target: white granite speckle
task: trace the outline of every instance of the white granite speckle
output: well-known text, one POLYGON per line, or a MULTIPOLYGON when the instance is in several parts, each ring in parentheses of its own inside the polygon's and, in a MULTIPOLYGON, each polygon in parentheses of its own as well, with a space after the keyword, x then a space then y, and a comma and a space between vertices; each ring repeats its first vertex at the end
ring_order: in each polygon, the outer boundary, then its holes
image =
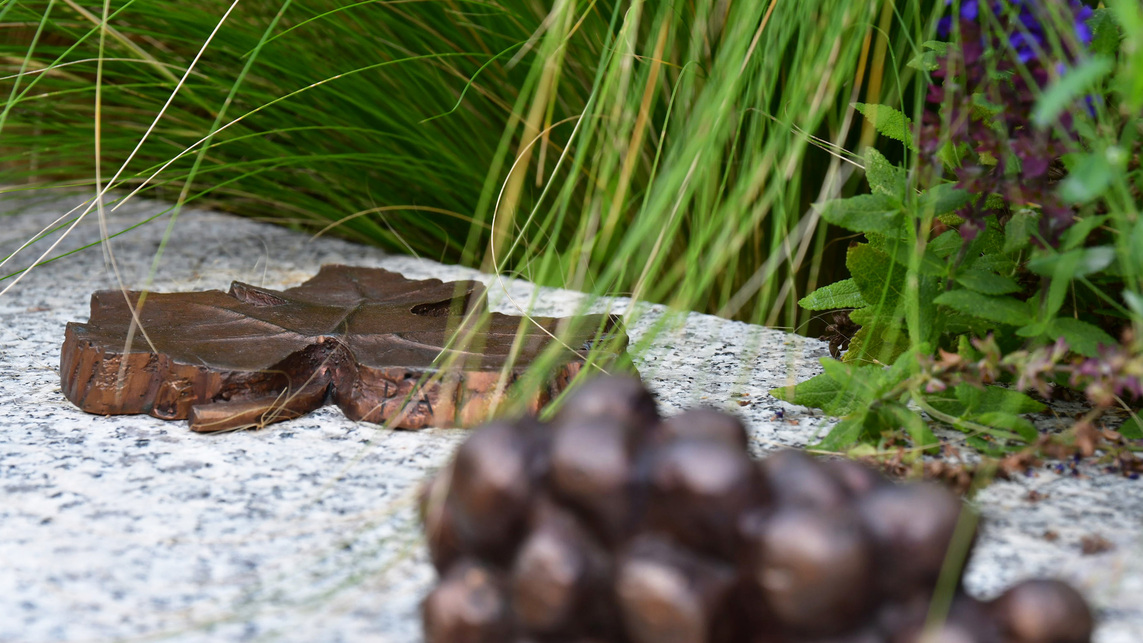
MULTIPOLYGON (((183 423, 138 416, 104 418, 81 413, 59 391, 59 350, 66 321, 86 319, 90 292, 117 284, 100 249, 93 248, 35 269, 0 302, 0 641, 172 640, 177 641, 420 641, 417 603, 434 578, 416 525, 413 499, 418 483, 445 462, 465 433, 456 429, 398 433, 348 421, 334 407, 262 430, 211 436, 191 434, 183 423)), ((1143 639, 1141 536, 1143 532, 1143 494, 1140 483, 1095 472, 1082 480, 1045 471, 1027 479, 994 484, 976 500, 986 520, 968 576, 969 588, 988 595, 1027 575, 1059 575, 1082 586, 1103 611, 1098 643, 1133 643, 1143 639), (1114 551, 1079 557, 1079 538, 1096 532, 1116 544, 1114 551), (1049 495, 1035 504, 1025 498, 1032 487, 1049 495), (1041 537, 1049 528, 1060 535, 1054 543, 1041 537)), ((825 345, 777 331, 697 314, 668 316, 661 306, 641 306, 629 332, 636 346, 658 322, 668 329, 635 351, 636 364, 666 413, 702 403, 738 412, 750 426, 756 453, 811 443, 827 423, 821 415, 768 397, 769 388, 816 373, 825 345)), ((235 279, 270 287, 292 286, 313 275, 323 262, 385 267, 415 278, 492 280, 473 271, 417 258, 392 256, 331 238, 312 239, 286 229, 190 209, 179 217, 152 284, 156 291, 226 288, 235 279)), ((111 246, 125 286, 142 287, 167 224, 162 218, 113 240, 111 246)), ((518 313, 505 293, 542 315, 573 314, 583 301, 578 293, 533 287, 525 281, 488 284, 495 310, 518 313)), ((4 203, 24 210, 1 219, 0 256, 4 256, 73 204, 56 198, 4 203)), ((108 229, 119 231, 163 210, 153 202, 133 201, 109 216, 108 229)), ((93 216, 62 242, 56 254, 99 239, 93 216)), ((595 302, 593 310, 622 311, 627 301, 595 302)), ((1 276, 27 263, 19 258, 0 269, 1 276)))

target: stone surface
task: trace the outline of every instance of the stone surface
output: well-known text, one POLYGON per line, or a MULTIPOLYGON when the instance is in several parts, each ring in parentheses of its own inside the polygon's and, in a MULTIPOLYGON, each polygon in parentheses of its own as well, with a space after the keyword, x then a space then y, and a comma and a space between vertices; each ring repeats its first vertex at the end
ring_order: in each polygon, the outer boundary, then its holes
MULTIPOLYGON (((420 641, 418 603, 434 578, 414 515, 417 485, 447 460, 464 430, 393 431, 348 420, 333 407, 259 431, 215 435, 193 435, 184 424, 142 416, 98 417, 85 414, 65 400, 59 389, 59 351, 66 321, 86 318, 89 294, 118 284, 105 253, 95 247, 35 269, 0 301, 0 641, 78 641, 161 637, 175 641, 420 641)), ((977 499, 985 521, 968 576, 969 590, 990 598, 1020 578, 1045 575, 1067 579, 1085 592, 1099 610, 1098 643, 1133 643, 1143 639, 1143 611, 1137 599, 1143 589, 1143 483, 1089 469, 1080 477, 1045 470, 1025 479, 994 484, 977 499), (1104 553, 1081 557, 1081 540, 1096 533, 1115 547, 1104 553), (1032 489, 1047 497, 1030 501, 1032 489)), ((812 443, 826 424, 820 414, 775 400, 766 390, 816 373, 826 345, 773 330, 696 314, 672 314, 657 306, 639 306, 629 330, 635 362, 667 415, 700 403, 732 410, 746 420, 755 454, 812 443)), ((178 218, 151 285, 158 292, 227 287, 233 279, 271 288, 295 286, 327 262, 382 267, 412 278, 476 279, 487 283, 494 311, 562 316, 577 312, 582 295, 489 276, 423 259, 387 256, 376 250, 204 211, 187 210, 178 218)), ((124 287, 143 288, 168 222, 162 218, 115 238, 110 245, 124 287)), ((0 257, 12 251, 79 200, 0 201, 19 213, 1 218, 0 257)), ((163 211, 155 202, 132 201, 107 217, 109 231, 122 230, 163 211)), ((94 213, 54 250, 55 255, 99 239, 94 213)), ((590 312, 623 313, 628 301, 592 303, 590 312)), ((27 263, 22 255, 4 265, 0 277, 27 263)))

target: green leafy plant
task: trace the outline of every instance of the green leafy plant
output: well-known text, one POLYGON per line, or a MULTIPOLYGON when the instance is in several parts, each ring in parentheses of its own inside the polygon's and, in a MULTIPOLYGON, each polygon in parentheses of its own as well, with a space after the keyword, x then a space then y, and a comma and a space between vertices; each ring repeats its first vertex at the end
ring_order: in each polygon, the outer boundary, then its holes
MULTIPOLYGON (((1137 29, 1122 38, 1120 24, 1134 15, 1127 5, 1097 12, 1076 3, 1055 17, 1036 2, 964 3, 955 21, 942 22, 944 34, 959 33, 952 43, 928 43, 910 64, 933 75, 926 94, 934 104, 915 120, 885 104, 855 106, 883 136, 901 143, 913 166, 895 164, 874 147, 865 151, 864 165, 870 193, 818 205, 823 220, 865 237, 848 248, 845 263, 852 277, 816 290, 798 302, 808 310, 846 309, 857 329, 840 364, 823 359, 824 373, 791 389, 774 391, 779 398, 820 408, 842 419, 819 446, 836 451, 858 443, 882 443, 885 436, 906 435, 918 452, 936 445, 920 413, 969 433, 970 444, 994 454, 1036 441, 1039 432, 1021 415, 1046 408, 1019 391, 989 385, 1002 380, 1021 389, 1033 386, 1020 369, 999 369, 1000 355, 1008 354, 1013 365, 1041 345, 1072 350, 1087 371, 1108 370, 1099 364, 1131 363, 1140 346, 1130 341, 1121 346, 1112 334, 1143 323, 1139 296, 1143 271, 1143 224, 1139 218, 1140 130, 1132 79, 1143 73, 1120 43, 1140 37, 1137 29), (987 336, 993 364, 990 374, 945 386, 934 374, 934 351, 951 360, 973 361, 979 357, 968 340, 987 336), (1050 18, 1074 27, 1074 34, 1046 27, 1050 18)), ((1143 398, 1137 373, 1119 368, 1120 384, 1112 386, 1129 400, 1143 398)), ((1099 409, 1126 402, 1121 397, 1088 393, 1090 401, 1099 409)))

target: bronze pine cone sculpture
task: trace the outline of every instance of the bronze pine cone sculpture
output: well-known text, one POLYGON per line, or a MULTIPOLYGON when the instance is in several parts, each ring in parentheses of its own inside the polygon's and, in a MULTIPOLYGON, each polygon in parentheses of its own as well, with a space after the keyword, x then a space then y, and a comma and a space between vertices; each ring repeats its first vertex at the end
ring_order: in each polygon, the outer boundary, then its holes
POLYGON ((422 512, 431 558, 442 578, 422 604, 426 643, 961 643, 1090 643, 1094 619, 1084 599, 1066 583, 1047 580, 1024 581, 989 603, 969 597, 958 582, 944 620, 926 623, 940 573, 961 512, 969 511, 953 493, 932 484, 896 484, 851 461, 819 461, 789 450, 756 462, 748 456, 746 430, 735 417, 706 409, 689 411, 666 421, 658 416, 653 398, 634 378, 596 378, 575 392, 552 422, 495 422, 477 430, 423 492, 422 512))

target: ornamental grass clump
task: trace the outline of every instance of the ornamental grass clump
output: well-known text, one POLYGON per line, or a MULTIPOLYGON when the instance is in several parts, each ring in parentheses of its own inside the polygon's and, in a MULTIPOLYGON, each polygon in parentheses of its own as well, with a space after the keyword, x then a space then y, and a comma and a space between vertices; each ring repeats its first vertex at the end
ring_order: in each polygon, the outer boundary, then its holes
MULTIPOLYGON (((105 209, 117 209, 129 194, 159 197, 177 214, 183 205, 208 206, 321 234, 335 234, 384 248, 600 295, 617 295, 795 329, 813 317, 798 309, 796 300, 837 271, 820 218, 805 215, 814 200, 849 193, 856 183, 843 146, 855 133, 853 99, 880 100, 929 8, 919 0, 810 0, 803 2, 630 2, 626 0, 361 2, 322 0, 204 0, 193 4, 154 0, 30 0, 0 5, 0 157, 7 184, 0 193, 65 185, 83 190, 79 212, 94 212, 93 195, 104 194, 105 209)), ((55 241, 48 235, 26 255, 55 241)))

